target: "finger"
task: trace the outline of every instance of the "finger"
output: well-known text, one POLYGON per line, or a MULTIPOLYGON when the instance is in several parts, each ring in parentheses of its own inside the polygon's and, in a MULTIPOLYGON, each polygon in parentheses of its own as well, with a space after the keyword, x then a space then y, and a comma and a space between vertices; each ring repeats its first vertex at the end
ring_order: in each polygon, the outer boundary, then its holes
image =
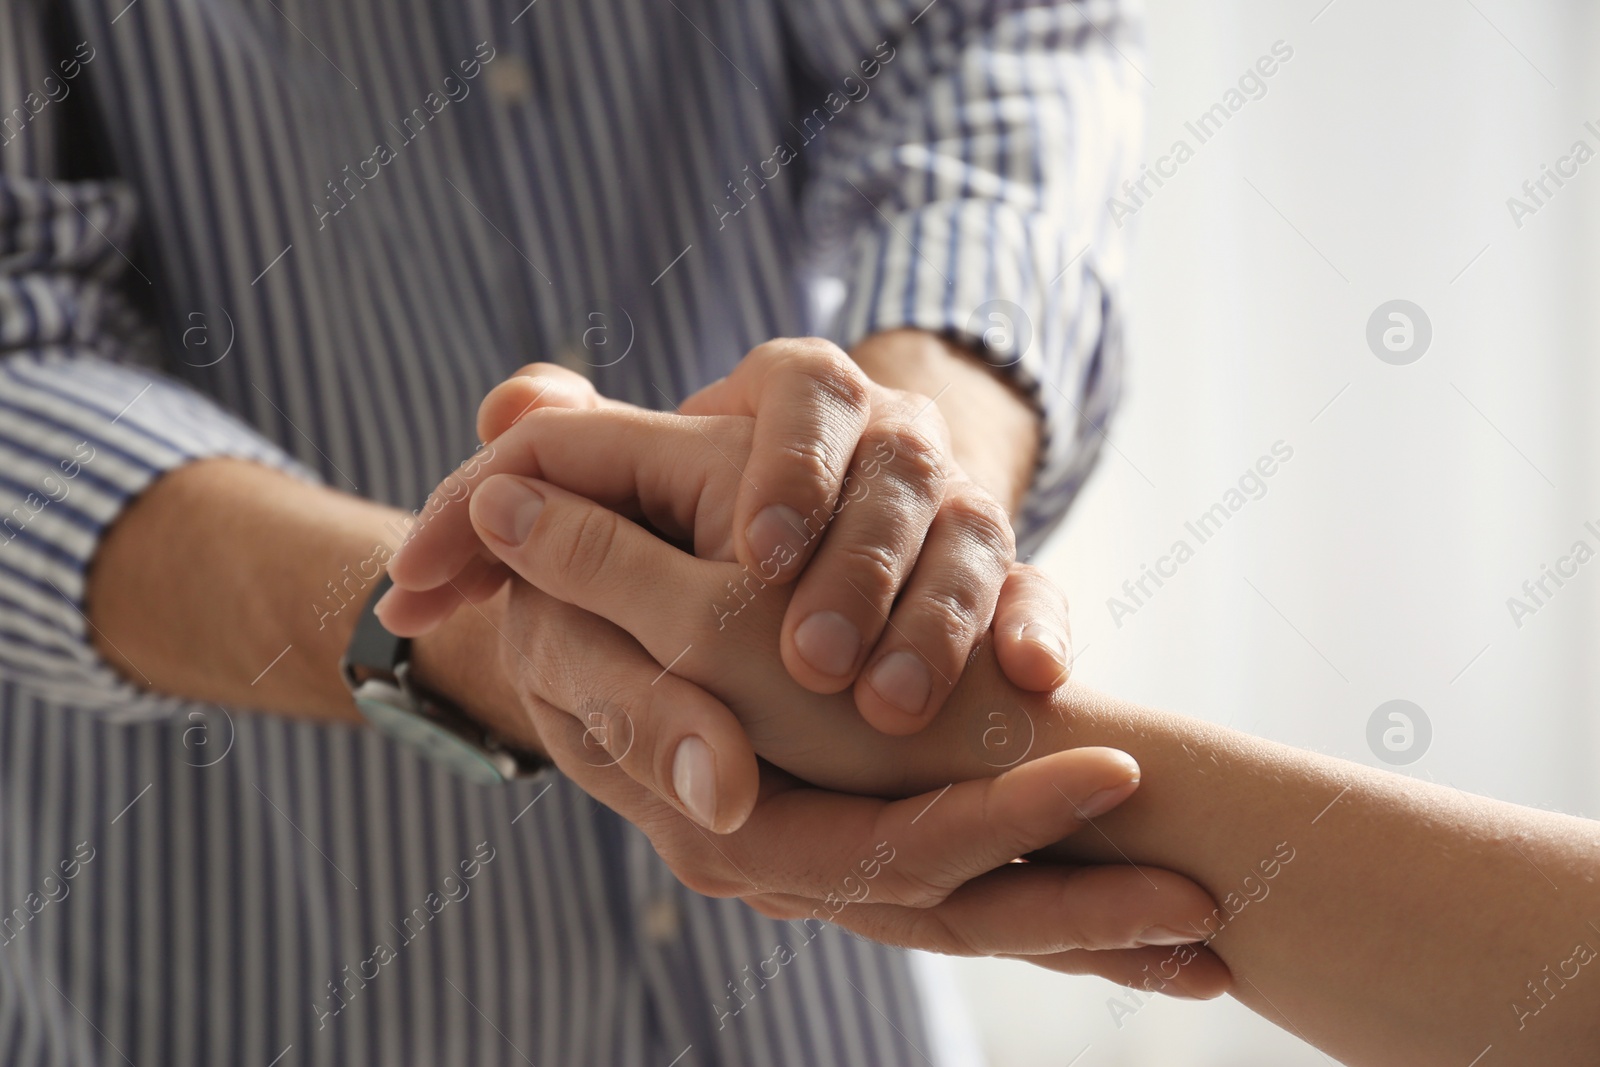
POLYGON ((948 493, 929 530, 909 580, 899 595, 885 629, 853 690, 857 706, 868 722, 882 732, 901 736, 921 729, 941 706, 961 674, 975 646, 988 631, 997 600, 1015 554, 1015 543, 1009 517, 1001 505, 971 482, 962 481, 948 493))
POLYGON ((734 507, 735 548, 738 560, 752 569, 775 570, 778 583, 800 573, 812 555, 841 489, 870 411, 871 383, 862 370, 839 347, 819 338, 783 338, 767 342, 753 350, 728 377, 692 397, 694 411, 755 415, 756 421, 752 449, 734 507))
MULTIPOLYGON (((762 891, 765 873, 739 844, 750 836, 761 837, 768 832, 762 825, 767 794, 774 772, 768 767, 761 767, 762 792, 743 827, 724 837, 714 837, 656 791, 634 780, 619 767, 594 757, 594 742, 585 740, 585 727, 579 721, 534 696, 528 700, 543 745, 559 769, 578 786, 644 832, 676 878, 693 891, 705 896, 723 898, 762 891)), ((882 805, 881 801, 840 797, 861 806, 882 805)))
POLYGON ((541 407, 593 408, 599 405, 600 397, 589 379, 565 367, 547 363, 532 363, 519 368, 514 374, 491 390, 480 404, 477 416, 477 430, 480 441, 488 442, 499 436, 528 411, 541 407))
POLYGON ((874 899, 884 903, 929 907, 966 882, 1041 847, 1040 842, 1054 844, 1079 830, 1085 823, 1121 803, 1138 788, 1139 766, 1129 755, 1111 748, 1088 747, 1062 751, 1022 764, 994 778, 954 783, 942 792, 892 803, 881 818, 878 833, 892 842, 904 862, 896 864, 879 886, 874 899))
POLYGON ((494 595, 511 576, 511 571, 492 557, 472 556, 453 579, 430 590, 414 591, 391 586, 374 606, 374 612, 384 627, 397 636, 414 637, 430 632, 451 615, 464 603, 479 603, 494 595))
MULTIPOLYGON (((559 734, 568 740, 558 762, 565 768, 576 762, 595 769, 615 766, 706 828, 725 835, 742 825, 755 805, 759 787, 758 762, 744 730, 730 710, 699 687, 662 670, 628 635, 600 618, 525 588, 512 602, 512 613, 522 613, 506 624, 519 691, 536 696, 577 723, 581 729, 575 741, 569 729, 559 734)), ((535 720, 542 741, 552 728, 535 720)))
POLYGON ((767 881, 762 891, 810 901, 864 899, 858 888, 866 882, 873 902, 918 910, 934 907, 965 883, 1049 843, 1057 843, 1084 825, 1080 812, 1091 817, 1119 804, 1137 788, 1138 767, 1126 754, 1110 749, 1088 748, 1056 753, 989 779, 962 782, 900 801, 878 802, 878 808, 865 814, 849 796, 802 788, 760 804, 746 830, 764 829, 772 838, 752 844, 749 865, 760 867, 778 866, 763 854, 777 852, 806 858, 804 868, 767 881))
POLYGON ((915 945, 948 955, 987 956, 1002 954, 1039 955, 1081 948, 1096 950, 1146 947, 1152 938, 1166 942, 1181 936, 1188 944, 1204 940, 1200 924, 1215 906, 1202 888, 1171 871, 1114 865, 1071 868, 1026 863, 1007 864, 958 888, 939 904, 922 910, 875 903, 870 896, 833 920, 869 938, 903 946, 915 945))
POLYGON ((914 423, 906 411, 876 421, 862 437, 853 469, 823 543, 801 578, 784 620, 780 648, 786 668, 797 682, 815 693, 837 693, 853 683, 865 658, 885 628, 891 608, 915 562, 944 495, 945 451, 941 422, 914 423))
POLYGON ((1037 568, 1023 564, 1014 564, 1000 592, 994 623, 996 656, 1008 680, 1019 687, 1033 691, 1047 691, 1064 684, 1070 675, 1072 660, 1071 634, 1065 597, 1037 568))
MULTIPOLYGON (((389 631, 401 636, 418 636, 430 632, 450 616, 462 600, 475 603, 492 595, 510 576, 510 572, 476 542, 467 542, 458 531, 464 524, 449 516, 424 548, 410 550, 413 558, 442 551, 460 567, 446 583, 423 591, 394 586, 374 608, 389 631), (445 534, 454 528, 458 543, 452 545, 445 534)), ((593 408, 600 399, 588 380, 567 369, 552 364, 529 364, 491 391, 479 407, 478 436, 486 441, 498 436, 526 414, 538 408, 593 408)), ((463 509, 468 481, 478 478, 482 455, 475 455, 470 463, 452 474, 432 497, 422 514, 430 519, 463 509)), ((413 535, 426 526, 426 521, 413 526, 413 535)), ((401 548, 409 546, 415 537, 409 536, 401 548)))
POLYGON ((685 635, 698 628, 685 613, 700 610, 709 618, 723 585, 738 568, 735 564, 721 564, 695 559, 599 503, 544 482, 508 475, 495 475, 478 486, 469 509, 476 536, 521 578, 556 598, 607 619, 633 635, 655 660, 671 667, 693 642, 685 635))
POLYGON ((1169 948, 1150 947, 1115 951, 1071 950, 1056 954, 1007 956, 1064 974, 1099 976, 1122 985, 1149 992, 1194 999, 1213 999, 1230 991, 1233 985, 1231 970, 1211 949, 1185 945, 1169 948))
MULTIPOLYGON (((435 490, 408 539, 388 565, 397 587, 415 590, 431 589, 451 579, 482 546, 473 532, 466 503, 484 480, 501 472, 548 480, 616 510, 642 509, 653 524, 671 537, 708 530, 725 522, 726 511, 700 512, 702 494, 732 498, 726 484, 738 477, 748 450, 748 426, 741 420, 687 419, 634 409, 617 408, 580 412, 542 409, 518 421, 485 448, 490 452, 468 475, 454 476, 435 490)), ((730 556, 726 542, 709 537, 695 549, 708 556, 730 556)))

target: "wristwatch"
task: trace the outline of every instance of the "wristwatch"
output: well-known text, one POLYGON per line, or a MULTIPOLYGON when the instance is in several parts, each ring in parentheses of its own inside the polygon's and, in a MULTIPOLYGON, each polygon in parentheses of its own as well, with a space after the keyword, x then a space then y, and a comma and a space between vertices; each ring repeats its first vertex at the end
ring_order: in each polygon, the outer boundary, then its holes
POLYGON ((475 783, 490 785, 531 777, 550 766, 544 757, 507 745, 452 704, 415 683, 411 676, 411 639, 398 637, 385 630, 372 608, 393 583, 387 574, 381 577, 358 622, 339 668, 365 720, 381 733, 475 783))

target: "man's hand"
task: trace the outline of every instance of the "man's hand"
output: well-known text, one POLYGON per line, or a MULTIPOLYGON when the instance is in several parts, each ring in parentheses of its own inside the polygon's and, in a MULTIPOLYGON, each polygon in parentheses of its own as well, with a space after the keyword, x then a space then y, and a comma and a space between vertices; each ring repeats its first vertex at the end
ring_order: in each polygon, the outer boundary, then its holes
MULTIPOLYGON (((773 339, 751 351, 730 375, 684 401, 683 414, 754 416, 754 437, 734 504, 731 528, 736 559, 764 584, 798 582, 779 636, 784 665, 795 680, 817 694, 851 689, 862 715, 883 733, 906 734, 922 728, 943 703, 973 649, 999 613, 1001 639, 1014 644, 1025 687, 1048 690, 1064 680, 1069 667, 1062 599, 1036 571, 1016 564, 1009 505, 966 475, 937 397, 880 385, 838 347, 820 338, 773 339)), ((968 360, 943 368, 961 381, 929 369, 921 378, 934 394, 989 378, 987 371, 968 360)), ((1017 420, 1032 441, 1032 414, 1022 410, 1003 412, 1017 420)), ((936 339, 907 330, 908 343, 938 347, 936 339)), ((990 440, 1006 436, 991 426, 990 440)))
MULTIPOLYGON (((1013 956, 1072 973, 1094 973, 1118 982, 1190 997, 1213 997, 1226 991, 1231 977, 1221 962, 1205 949, 1164 947, 1189 941, 1215 906, 1204 890, 1171 872, 1155 868, 1012 864, 1012 860, 1058 841, 1126 799, 1138 786, 1138 768, 1125 754, 1106 748, 1082 748, 1027 763, 994 779, 961 782, 908 799, 889 801, 812 789, 767 764, 760 773, 760 798, 739 831, 715 838, 681 815, 684 799, 641 785, 623 769, 632 760, 658 764, 675 746, 616 712, 586 725, 544 699, 573 700, 595 674, 650 677, 657 666, 630 636, 609 623, 518 581, 512 588, 504 634, 531 654, 502 656, 552 759, 577 784, 643 830, 679 880, 704 895, 741 898, 771 918, 831 921, 874 940, 948 954, 1013 956), (1171 967, 1175 951, 1189 959, 1181 968, 1171 967), (543 669, 554 662, 566 665, 553 675, 543 669)), ((688 684, 667 673, 657 677, 665 692, 688 684)))

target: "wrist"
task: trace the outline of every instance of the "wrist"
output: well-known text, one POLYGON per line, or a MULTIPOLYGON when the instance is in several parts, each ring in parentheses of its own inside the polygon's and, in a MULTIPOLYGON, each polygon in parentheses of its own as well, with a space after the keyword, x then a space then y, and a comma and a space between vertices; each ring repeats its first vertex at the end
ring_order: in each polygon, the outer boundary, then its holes
POLYGON ((509 586, 479 604, 462 603, 443 623, 428 633, 413 639, 411 657, 413 677, 417 684, 447 701, 506 744, 541 756, 546 755, 532 720, 503 666, 506 639, 502 622, 509 598, 509 586))

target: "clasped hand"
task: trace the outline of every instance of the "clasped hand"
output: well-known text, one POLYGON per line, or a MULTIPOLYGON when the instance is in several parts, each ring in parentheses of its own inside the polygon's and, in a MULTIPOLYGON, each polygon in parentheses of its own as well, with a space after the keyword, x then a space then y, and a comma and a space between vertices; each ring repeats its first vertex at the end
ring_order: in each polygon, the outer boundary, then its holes
MULTIPOLYGON (((1064 607, 1042 576, 1015 563, 1006 514, 944 459, 936 409, 905 394, 879 396, 825 359, 756 351, 733 375, 691 399, 685 411, 748 410, 752 414, 668 416, 606 401, 570 372, 536 364, 495 389, 480 408, 479 435, 493 442, 493 455, 442 487, 390 568, 397 586, 379 612, 396 633, 422 633, 466 601, 485 601, 508 585, 506 666, 552 760, 581 786, 644 830, 682 881, 707 895, 738 896, 772 917, 828 919, 880 941, 966 955, 1011 955, 1143 986, 1214 905, 1199 887, 1171 872, 1118 866, 1074 867, 1011 861, 1054 843, 1133 793, 1139 773, 1130 756, 1107 749, 1066 749, 1030 759, 1037 727, 1018 696, 1052 687, 1066 676, 1064 607), (813 404, 793 404, 797 382, 808 382, 813 404)), ((1165 990, 1204 997, 1225 991, 1227 968, 1199 948, 1165 990)))

